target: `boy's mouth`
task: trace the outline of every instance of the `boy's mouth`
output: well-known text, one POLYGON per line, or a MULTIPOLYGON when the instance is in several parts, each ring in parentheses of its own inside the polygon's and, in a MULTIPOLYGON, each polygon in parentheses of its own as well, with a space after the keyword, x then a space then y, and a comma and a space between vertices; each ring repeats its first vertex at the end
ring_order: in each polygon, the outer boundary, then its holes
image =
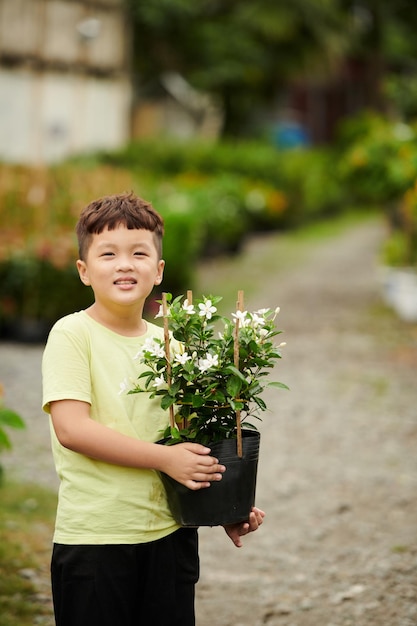
POLYGON ((136 280, 132 279, 121 279, 114 281, 114 284, 117 285, 131 285, 136 284, 136 280))

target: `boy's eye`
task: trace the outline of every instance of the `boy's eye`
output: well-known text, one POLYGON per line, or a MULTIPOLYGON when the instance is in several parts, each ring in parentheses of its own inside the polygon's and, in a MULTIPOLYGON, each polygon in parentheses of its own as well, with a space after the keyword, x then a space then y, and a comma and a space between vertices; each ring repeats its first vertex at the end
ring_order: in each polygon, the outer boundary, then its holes
POLYGON ((112 252, 106 252, 102 253, 102 256, 112 256, 115 254, 112 252))

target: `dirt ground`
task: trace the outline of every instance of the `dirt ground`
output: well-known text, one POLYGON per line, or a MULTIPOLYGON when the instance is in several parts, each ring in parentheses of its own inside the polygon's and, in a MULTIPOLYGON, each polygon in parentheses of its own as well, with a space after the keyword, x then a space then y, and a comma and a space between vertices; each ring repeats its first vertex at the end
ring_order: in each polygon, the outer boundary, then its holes
MULTIPOLYGON (((247 303, 248 309, 280 305, 279 324, 287 344, 275 378, 286 383, 291 391, 271 390, 267 399, 271 412, 265 416, 261 425, 261 456, 258 476, 257 503, 267 514, 262 529, 246 538, 244 547, 236 550, 221 528, 200 528, 201 578, 197 588, 197 626, 417 626, 417 325, 400 322, 381 304, 376 254, 383 235, 382 225, 369 221, 309 249, 302 264, 283 272, 275 271, 273 263, 247 303)), ((5 387, 7 403, 23 413, 28 423, 27 432, 14 434, 15 450, 4 459, 10 475, 55 488, 57 484, 50 457, 47 421, 40 412, 40 362, 42 347, 0 343, 0 379, 5 387)), ((245 256, 255 263, 261 254, 272 254, 281 241, 276 237, 249 243, 245 256)), ((45 593, 44 572, 38 578, 45 593)), ((216 272, 216 262, 206 270, 216 272)))

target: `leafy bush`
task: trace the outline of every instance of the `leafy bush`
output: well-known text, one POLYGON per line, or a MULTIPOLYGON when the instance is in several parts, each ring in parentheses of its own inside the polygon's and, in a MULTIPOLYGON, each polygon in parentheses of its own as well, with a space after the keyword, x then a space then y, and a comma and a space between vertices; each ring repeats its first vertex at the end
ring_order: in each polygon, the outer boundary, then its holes
POLYGON ((399 122, 393 122, 375 114, 366 114, 348 122, 342 130, 341 137, 342 154, 339 164, 342 182, 349 188, 354 201, 378 204, 386 214, 389 228, 389 233, 383 245, 382 257, 385 264, 400 266, 417 264, 417 127, 399 122))
POLYGON ((284 188, 290 201, 290 205, 285 217, 286 224, 291 227, 296 227, 331 214, 339 213, 346 204, 346 193, 335 173, 335 155, 332 150, 316 149, 308 151, 295 151, 289 154, 288 158, 283 165, 283 174, 285 182, 284 188))
MULTIPOLYGON (((237 195, 242 209, 246 206, 249 230, 299 226, 307 219, 319 218, 331 212, 342 210, 346 200, 345 191, 340 184, 333 150, 313 148, 297 150, 280 150, 267 142, 231 141, 218 143, 186 142, 171 140, 143 140, 131 144, 124 149, 115 153, 101 153, 93 157, 104 163, 126 168, 177 181, 185 177, 199 179, 201 193, 209 196, 212 186, 220 185, 221 180, 235 181, 241 188, 237 195)), ((230 205, 233 214, 233 201, 230 205)))
MULTIPOLYGON (((23 419, 14 411, 4 406, 2 395, 3 395, 3 390, 0 384, 0 453, 5 450, 9 450, 13 447, 5 428, 23 429, 25 426, 23 419)), ((3 470, 0 463, 0 482, 2 481, 3 475, 3 470)))
MULTIPOLYGON (((171 177, 184 172, 197 172, 210 176, 231 173, 236 175, 268 181, 272 183, 279 183, 283 160, 284 162, 289 153, 281 152, 268 143, 241 141, 216 143, 196 141, 187 142, 171 139, 162 140, 137 140, 120 151, 109 153, 99 153, 93 156, 93 161, 143 172, 149 171, 156 175, 163 175, 171 177)), ((83 162, 85 157, 77 160, 83 162)))
MULTIPOLYGON (((92 301, 92 292, 80 282, 76 268, 77 244, 74 232, 75 223, 83 206, 99 196, 132 189, 147 199, 159 198, 158 185, 153 181, 138 180, 130 172, 103 166, 81 168, 70 163, 44 170, 4 165, 0 171, 0 219, 3 226, 0 233, 0 335, 26 340, 31 336, 37 341, 43 341, 53 322, 63 315, 88 306, 92 301)), ((189 211, 184 215, 175 204, 170 193, 170 203, 162 202, 161 211, 166 214, 167 234, 165 241, 165 256, 167 263, 165 284, 175 291, 184 285, 191 285, 195 260, 199 250, 197 221, 189 211)))
POLYGON ((384 207, 391 203, 398 201, 408 188, 412 186, 417 176, 417 133, 413 127, 399 122, 393 123, 380 116, 373 114, 366 114, 346 123, 341 132, 341 143, 342 149, 339 167, 342 183, 350 192, 351 196, 354 201, 378 204, 384 207))
MULTIPOLYGON (((187 210, 189 219, 192 223, 191 236, 195 241, 198 254, 194 259, 218 254, 235 252, 240 249, 241 244, 249 229, 248 214, 245 205, 245 196, 241 179, 231 175, 223 175, 216 177, 209 177, 189 173, 185 173, 174 178, 173 182, 176 192, 180 197, 183 208, 187 210)), ((166 204, 158 200, 157 204, 166 221, 178 203, 166 197, 166 204)), ((167 225, 167 234, 169 237, 169 229, 167 225)))
POLYGON ((213 255, 237 253, 249 232, 298 227, 304 223, 344 210, 350 193, 356 198, 369 197, 362 188, 366 183, 368 174, 358 177, 358 188, 351 192, 357 173, 352 167, 352 149, 360 134, 351 132, 340 147, 342 166, 339 170, 333 149, 279 150, 267 143, 243 142, 207 143, 152 140, 133 143, 120 152, 89 155, 46 169, 4 165, 0 170, 0 219, 3 226, 0 235, 0 329, 9 332, 16 317, 45 321, 47 327, 58 318, 68 312, 88 306, 92 293, 80 283, 74 265, 77 255, 74 227, 82 207, 96 197, 131 190, 150 201, 166 220, 164 255, 166 266, 163 289, 176 295, 194 286, 195 265, 202 258, 213 255))
POLYGON ((62 267, 56 267, 50 260, 28 255, 22 255, 16 254, 0 262, 0 318, 2 334, 27 341, 32 337, 36 340, 43 340, 56 320, 62 316, 90 305, 92 301, 92 292, 81 283, 74 262, 62 267))
POLYGON ((415 266, 417 269, 417 179, 415 185, 408 189, 398 204, 395 216, 391 221, 389 233, 383 245, 382 254, 383 261, 388 265, 400 267, 409 266, 415 266))

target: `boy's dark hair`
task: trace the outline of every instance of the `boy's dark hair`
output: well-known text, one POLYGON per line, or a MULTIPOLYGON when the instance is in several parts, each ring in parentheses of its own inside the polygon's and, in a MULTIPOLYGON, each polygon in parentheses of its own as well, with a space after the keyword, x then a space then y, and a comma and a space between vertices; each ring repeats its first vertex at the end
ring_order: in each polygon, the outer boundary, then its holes
POLYGON ((82 211, 76 226, 80 259, 85 260, 93 234, 100 234, 104 229, 113 230, 122 224, 128 229, 142 229, 150 231, 154 234, 155 245, 160 259, 162 255, 162 239, 164 232, 164 225, 162 217, 156 212, 150 203, 137 196, 132 192, 119 194, 102 197, 88 204, 82 211))

